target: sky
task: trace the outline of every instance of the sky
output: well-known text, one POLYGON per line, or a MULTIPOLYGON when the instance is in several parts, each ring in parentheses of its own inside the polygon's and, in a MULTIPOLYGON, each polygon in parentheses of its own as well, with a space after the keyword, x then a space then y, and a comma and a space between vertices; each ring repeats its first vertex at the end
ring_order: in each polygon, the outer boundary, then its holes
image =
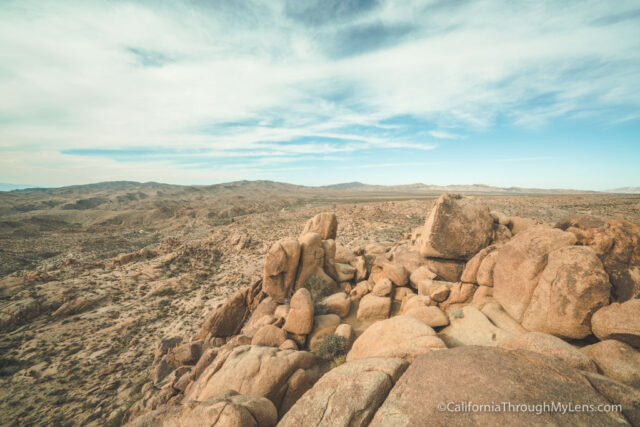
POLYGON ((44 186, 59 186, 117 180, 152 181, 179 184, 210 184, 239 180, 264 179, 306 185, 324 185, 354 181, 372 184, 485 184, 505 187, 566 188, 599 190, 640 185, 640 3, 636 1, 538 1, 395 0, 135 1, 1 0, 0 5, 0 182, 44 186))

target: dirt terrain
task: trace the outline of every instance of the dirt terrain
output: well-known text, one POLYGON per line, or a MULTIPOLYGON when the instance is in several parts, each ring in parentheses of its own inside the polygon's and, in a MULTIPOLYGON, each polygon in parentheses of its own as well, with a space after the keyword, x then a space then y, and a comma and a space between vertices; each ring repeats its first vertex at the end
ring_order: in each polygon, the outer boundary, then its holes
MULTIPOLYGON (((52 189, 28 190, 0 193, 0 405, 0 425, 101 425, 119 420, 119 415, 140 397, 141 387, 147 380, 158 342, 171 336, 192 336, 201 326, 207 313, 234 291, 261 278, 264 256, 273 243, 284 237, 299 235, 306 221, 320 212, 334 212, 338 219, 337 244, 347 247, 362 246, 369 242, 396 241, 425 222, 425 216, 442 190, 416 187, 366 189, 359 186, 313 188, 261 181, 231 183, 205 187, 185 187, 151 183, 143 184, 123 182, 52 189)), ((492 209, 506 215, 533 218, 545 224, 583 215, 622 218, 640 225, 640 195, 587 193, 547 194, 467 188, 456 189, 479 198, 492 209)))

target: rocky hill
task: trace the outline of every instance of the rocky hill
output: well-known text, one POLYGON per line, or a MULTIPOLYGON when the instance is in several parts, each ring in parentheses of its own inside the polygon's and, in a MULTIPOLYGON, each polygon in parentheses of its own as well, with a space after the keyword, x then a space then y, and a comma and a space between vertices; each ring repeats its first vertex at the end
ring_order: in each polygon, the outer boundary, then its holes
POLYGON ((520 412, 507 415, 513 423, 582 424, 638 423, 638 289, 640 277, 638 217, 640 199, 634 195, 434 196, 339 191, 265 182, 239 182, 206 188, 126 183, 4 193, 1 199, 3 276, 0 280, 0 409, 3 425, 177 425, 199 425, 214 419, 221 425, 299 425, 302 421, 325 425, 423 425, 427 419, 439 424, 491 424, 503 415, 437 411, 439 401, 469 402, 510 401, 516 404, 551 401, 622 405, 622 411, 564 415, 552 411, 539 418, 520 412), (18 263, 27 252, 33 255, 28 264, 18 263))

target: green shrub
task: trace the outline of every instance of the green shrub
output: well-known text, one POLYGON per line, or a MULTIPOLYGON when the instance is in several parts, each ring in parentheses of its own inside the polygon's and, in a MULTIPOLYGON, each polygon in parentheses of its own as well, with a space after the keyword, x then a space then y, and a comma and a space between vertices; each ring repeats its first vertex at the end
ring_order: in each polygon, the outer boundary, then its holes
POLYGON ((463 318, 464 316, 464 314, 461 308, 453 308, 448 311, 449 318, 463 318))
POLYGON ((328 334, 323 337, 321 341, 316 347, 315 352, 317 356, 324 360, 335 360, 335 359, 346 355, 348 351, 348 341, 342 336, 334 334, 328 334))
POLYGON ((311 294, 311 296, 314 301, 319 300, 333 293, 334 289, 329 282, 314 274, 309 276, 303 283, 302 287, 308 289, 311 294))

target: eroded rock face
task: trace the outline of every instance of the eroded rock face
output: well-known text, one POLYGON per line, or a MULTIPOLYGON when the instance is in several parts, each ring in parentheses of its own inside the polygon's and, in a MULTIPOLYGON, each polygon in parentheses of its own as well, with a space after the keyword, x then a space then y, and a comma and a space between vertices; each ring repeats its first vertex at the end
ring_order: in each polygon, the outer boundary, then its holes
POLYGON ((582 246, 573 246, 577 240, 573 234, 543 226, 534 226, 518 234, 501 248, 498 252, 493 273, 494 297, 512 317, 529 330, 543 332, 567 338, 583 338, 591 333, 590 324, 592 313, 609 302, 610 285, 608 281, 608 277, 595 253, 590 248, 582 246))
POLYGON ((594 362, 582 352, 563 340, 554 336, 538 332, 530 332, 506 340, 498 344, 498 347, 509 349, 518 349, 531 351, 542 354, 554 359, 560 360, 577 369, 597 373, 598 371, 594 362))
POLYGON ((596 311, 591 320, 592 329, 594 334, 601 340, 614 339, 624 342, 635 347, 640 348, 640 299, 632 299, 621 304, 616 303, 606 306, 596 311))
POLYGON ((397 380, 407 367, 408 363, 402 359, 392 358, 369 358, 348 362, 333 369, 326 374, 302 397, 295 404, 279 423, 280 426, 327 425, 328 426, 366 426, 397 380))
POLYGON ((621 416, 613 412, 577 412, 567 413, 547 411, 538 415, 534 412, 455 411, 455 406, 451 406, 451 412, 438 410, 438 404, 449 402, 471 402, 482 405, 498 402, 510 402, 514 405, 548 402, 569 402, 595 404, 607 404, 608 400, 596 392, 579 372, 563 363, 532 352, 488 347, 469 346, 429 353, 417 357, 393 388, 371 421, 370 426, 473 425, 609 425, 625 422, 621 416))
POLYGON ((265 397, 271 401, 278 409, 280 416, 284 413, 282 405, 286 401, 294 401, 307 390, 309 381, 301 381, 296 376, 303 375, 315 379, 318 374, 316 368, 316 357, 311 353, 302 351, 282 350, 270 347, 252 346, 239 346, 232 351, 221 366, 211 364, 193 385, 185 396, 185 400, 205 401, 227 390, 234 390, 245 395, 265 397), (296 384, 304 386, 297 389, 296 384))
POLYGON ((434 330, 421 321, 410 315, 399 315, 383 321, 379 321, 370 326, 355 341, 347 356, 347 360, 353 360, 371 357, 399 357, 410 361, 414 359, 417 355, 438 349, 446 348, 445 344, 437 337, 434 330))
POLYGON ((444 194, 438 200, 427 217, 422 235, 419 239, 420 252, 423 256, 428 257, 462 260, 467 260, 490 243, 492 237, 494 220, 490 213, 490 209, 477 199, 454 194, 444 194))
POLYGON ((244 396, 232 390, 229 390, 202 402, 193 401, 184 403, 180 405, 168 405, 137 418, 129 425, 133 427, 158 426, 206 427, 223 426, 272 427, 277 423, 277 410, 271 401, 262 397, 244 396))
POLYGON ((427 264, 428 268, 445 281, 454 282, 458 281, 460 278, 464 269, 465 265, 464 261, 437 259, 429 258, 431 259, 427 259, 427 264))
POLYGON ((301 235, 301 238, 305 233, 311 232, 319 234, 322 240, 332 239, 336 239, 338 223, 335 213, 321 213, 308 220, 301 235))
POLYGON ((277 302, 281 302, 290 297, 294 288, 300 254, 300 246, 297 240, 292 238, 283 239, 273 245, 267 253, 264 264, 263 285, 263 291, 271 297, 277 302))
POLYGON ((615 219, 603 219, 585 216, 580 218, 567 220, 560 223, 556 226, 575 235, 579 244, 591 247, 601 260, 613 286, 612 296, 615 301, 621 302, 637 297, 640 293, 640 226, 625 220, 615 219))

